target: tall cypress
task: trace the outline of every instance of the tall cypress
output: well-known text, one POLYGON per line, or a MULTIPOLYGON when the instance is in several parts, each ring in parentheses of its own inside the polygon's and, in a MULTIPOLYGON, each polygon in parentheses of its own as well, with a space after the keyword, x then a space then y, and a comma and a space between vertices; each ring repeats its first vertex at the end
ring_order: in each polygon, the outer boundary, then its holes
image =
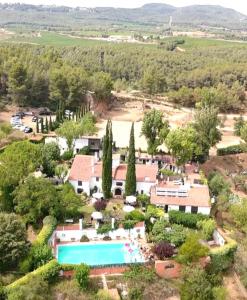
POLYGON ((39 121, 37 117, 36 124, 36 133, 39 133, 39 122, 37 121, 39 121))
POLYGON ((44 133, 44 122, 42 117, 41 120, 41 133, 44 133))
POLYGON ((106 129, 106 133, 104 137, 103 144, 103 157, 102 176, 102 188, 104 195, 105 199, 109 199, 111 195, 112 179, 112 132, 112 128, 111 123, 109 120, 107 123, 106 129))
POLYGON ((52 131, 53 129, 53 127, 51 115, 50 114, 49 121, 49 131, 52 131))
POLYGON ((135 144, 134 127, 134 123, 132 123, 132 125, 130 135, 129 145, 128 164, 126 177, 125 192, 126 196, 135 195, 136 193, 136 176, 135 157, 135 144))
POLYGON ((48 120, 46 116, 45 123, 45 129, 46 133, 49 133, 49 129, 48 120))

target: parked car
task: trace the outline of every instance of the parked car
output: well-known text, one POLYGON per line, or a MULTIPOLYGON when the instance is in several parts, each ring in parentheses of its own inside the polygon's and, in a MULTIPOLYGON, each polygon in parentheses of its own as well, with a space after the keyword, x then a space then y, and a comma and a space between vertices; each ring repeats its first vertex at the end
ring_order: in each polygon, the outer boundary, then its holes
POLYGON ((16 116, 20 117, 21 119, 24 118, 25 114, 24 112, 20 112, 16 113, 16 116))
POLYGON ((25 133, 29 133, 33 132, 33 129, 30 127, 25 127, 24 132, 25 133))
POLYGON ((33 116, 32 121, 32 122, 36 122, 38 119, 38 117, 37 116, 33 116))
POLYGON ((17 130, 20 130, 22 126, 21 124, 16 124, 13 128, 17 130))
POLYGON ((49 109, 45 108, 43 109, 41 109, 39 113, 39 115, 43 116, 42 115, 48 116, 46 115, 51 115, 51 111, 49 109))

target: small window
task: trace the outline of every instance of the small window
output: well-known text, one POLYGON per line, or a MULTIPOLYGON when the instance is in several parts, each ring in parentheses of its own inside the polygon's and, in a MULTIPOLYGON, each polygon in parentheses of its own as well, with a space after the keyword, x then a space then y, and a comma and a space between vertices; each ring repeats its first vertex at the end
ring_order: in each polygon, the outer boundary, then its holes
POLYGON ((76 151, 77 155, 80 151, 80 149, 77 148, 76 151))
POLYGON ((82 186, 82 181, 78 181, 78 186, 82 186))
POLYGON ((184 212, 186 211, 186 206, 179 206, 179 211, 184 212))
POLYGON ((196 214, 198 213, 198 207, 192 206, 191 209, 191 213, 196 214))
POLYGON ((99 177, 96 177, 96 182, 99 182, 99 177))
POLYGON ((117 181, 116 186, 123 186, 123 183, 122 182, 118 182, 117 181))
POLYGON ((83 189, 78 188, 77 191, 78 194, 82 194, 83 193, 83 189))
POLYGON ((145 191, 141 190, 141 194, 144 194, 144 192, 145 191))

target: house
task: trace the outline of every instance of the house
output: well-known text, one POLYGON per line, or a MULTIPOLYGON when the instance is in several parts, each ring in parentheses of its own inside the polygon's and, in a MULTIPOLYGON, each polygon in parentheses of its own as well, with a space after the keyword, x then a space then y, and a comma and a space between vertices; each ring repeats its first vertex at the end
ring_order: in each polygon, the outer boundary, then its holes
MULTIPOLYGON (((85 192, 87 195, 91 195, 91 191, 97 192, 95 191, 102 192, 102 162, 98 160, 96 156, 76 155, 71 168, 68 179, 74 188, 77 193, 81 193, 85 192)), ((155 185, 157 180, 158 166, 154 165, 144 165, 136 164, 137 192, 141 194, 150 194, 151 187, 155 185)), ((114 196, 119 197, 123 197, 125 190, 125 185, 127 170, 127 164, 120 163, 120 155, 114 155, 112 163, 112 192, 114 196)))
POLYGON ((170 181, 169 179, 159 182, 156 186, 152 187, 151 192, 151 197, 150 202, 158 207, 163 208, 166 213, 172 210, 177 210, 188 213, 201 213, 206 215, 210 214, 211 207, 211 203, 208 186, 201 181, 199 174, 187 174, 187 177, 183 178, 179 180, 170 181))
MULTIPOLYGON (((83 148, 88 147, 91 154, 97 153, 98 154, 100 152, 102 139, 100 137, 94 136, 83 136, 79 138, 74 140, 73 145, 73 150, 74 154, 76 154, 80 152, 83 148)), ((62 155, 67 151, 69 150, 66 139, 62 137, 52 136, 46 137, 45 144, 54 142, 58 144, 60 150, 60 154, 62 155)))

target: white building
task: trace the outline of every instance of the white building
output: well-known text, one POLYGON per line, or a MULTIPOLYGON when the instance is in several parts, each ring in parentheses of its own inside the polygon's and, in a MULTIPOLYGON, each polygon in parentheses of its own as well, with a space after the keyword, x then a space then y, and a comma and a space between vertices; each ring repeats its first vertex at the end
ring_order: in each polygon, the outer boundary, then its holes
POLYGON ((199 213, 209 215, 211 208, 211 203, 208 186, 202 183, 198 174, 190 174, 187 179, 172 181, 167 180, 159 183, 154 187, 152 188, 151 195, 151 204, 153 204, 164 209, 166 213, 172 210, 177 210, 188 213, 199 213))
MULTIPOLYGON (((77 193, 82 193, 84 192, 88 195, 90 195, 91 191, 98 192, 102 192, 102 162, 99 162, 95 156, 76 155, 71 168, 68 179, 74 188, 77 193)), ((158 172, 158 166, 152 165, 144 165, 136 164, 137 192, 141 194, 150 194, 151 187, 153 187, 156 183, 156 179, 158 172)), ((112 192, 114 196, 119 197, 123 196, 125 189, 125 185, 127 170, 127 164, 120 164, 120 155, 116 155, 113 157, 112 170, 112 192)))
MULTIPOLYGON (((100 151, 101 143, 102 139, 98 137, 94 136, 83 136, 73 141, 73 148, 74 154, 76 154, 80 152, 83 148, 88 147, 91 153, 99 153, 100 151)), ((45 144, 56 142, 59 147, 60 151, 61 156, 62 155, 67 151, 69 150, 66 139, 62 137, 52 136, 50 137, 46 137, 45 142, 45 144)))

